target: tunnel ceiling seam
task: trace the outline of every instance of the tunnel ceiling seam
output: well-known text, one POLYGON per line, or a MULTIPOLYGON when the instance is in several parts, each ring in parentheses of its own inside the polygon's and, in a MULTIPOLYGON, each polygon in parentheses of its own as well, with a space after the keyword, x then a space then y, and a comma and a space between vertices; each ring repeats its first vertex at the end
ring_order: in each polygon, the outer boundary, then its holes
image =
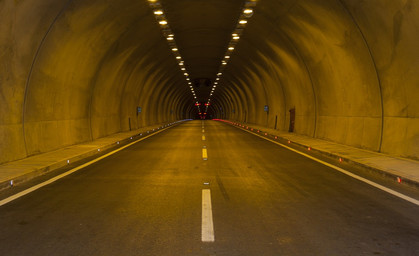
POLYGON ((298 49, 294 42, 286 33, 282 33, 287 40, 289 41, 291 47, 294 49, 295 53, 302 62, 309 78, 311 84, 313 96, 314 104, 314 120, 313 133, 312 137, 316 138, 317 129, 318 121, 317 123, 318 113, 318 103, 317 96, 314 83, 313 80, 311 71, 304 57, 298 49))
POLYGON ((347 13, 356 27, 360 34, 367 49, 372 63, 374 68, 375 74, 377 79, 378 87, 380 95, 381 111, 381 123, 380 136, 380 140, 378 149, 378 153, 382 151, 383 136, 384 130, 384 105, 383 98, 382 85, 380 77, 375 60, 375 59, 372 52, 367 40, 361 28, 355 18, 349 10, 346 4, 343 0, 338 0, 341 5, 343 8, 347 13))
POLYGON ((25 125, 26 115, 26 105, 28 96, 28 92, 30 83, 32 76, 33 70, 36 64, 39 55, 48 36, 52 30, 52 29, 57 21, 68 7, 73 1, 74 0, 68 0, 63 6, 51 23, 48 28, 45 34, 42 38, 41 41, 38 46, 30 67, 26 81, 24 92, 23 100, 22 115, 22 124, 23 142, 25 149, 26 155, 28 155, 29 154, 27 142, 26 137, 25 125))
MULTIPOLYGON (((89 121, 90 137, 92 141, 95 139, 93 128, 92 120, 93 116, 92 111, 93 111, 94 91, 96 90, 98 82, 98 78, 99 78, 103 68, 107 61, 112 55, 114 50, 118 49, 119 41, 115 40, 111 45, 106 53, 98 63, 97 66, 98 67, 90 82, 92 84, 91 89, 91 93, 89 101, 89 121)), ((141 24, 140 20, 144 20, 147 17, 149 17, 149 14, 145 14, 138 17, 135 21, 131 23, 131 25, 126 27, 126 29, 120 33, 120 37, 129 35, 129 32, 139 23, 141 24)), ((157 46, 154 44, 148 47, 144 52, 151 52, 149 51, 157 46)), ((123 130, 121 124, 122 121, 120 115, 119 127, 119 131, 123 130)), ((137 46, 134 52, 137 53, 139 49, 143 49, 137 46)), ((136 62, 137 66, 144 64, 142 63, 136 62)), ((122 97, 120 100, 120 106, 121 106, 123 99, 122 97)), ((136 67, 134 67, 133 72, 135 71, 136 67)), ((119 111, 122 111, 120 107, 119 111)), ((126 85, 124 83, 124 88, 126 85)))

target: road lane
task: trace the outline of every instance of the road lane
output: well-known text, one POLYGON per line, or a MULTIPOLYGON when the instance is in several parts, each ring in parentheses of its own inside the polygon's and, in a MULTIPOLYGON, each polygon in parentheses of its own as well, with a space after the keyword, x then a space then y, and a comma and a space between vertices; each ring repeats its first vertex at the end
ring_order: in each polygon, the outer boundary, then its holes
POLYGON ((419 249, 419 211, 418 207, 342 174, 332 169, 245 132, 239 133, 227 126, 223 126, 213 122, 206 124, 207 138, 207 147, 211 157, 208 161, 208 169, 217 170, 212 181, 218 184, 219 189, 213 191, 214 224, 217 242, 213 249, 217 249, 217 255, 257 255, 263 249, 263 255, 416 255, 419 249))
POLYGON ((0 208, 0 255, 230 255, 415 255, 419 248, 419 208, 415 206, 344 175, 311 160, 262 139, 219 122, 211 121, 191 121, 170 129, 113 155, 41 189, 0 208), (211 190, 212 217, 215 241, 211 243, 202 243, 202 190, 211 190), (202 155, 204 145, 209 159, 204 161, 202 155), (205 141, 202 140, 202 128, 205 127, 205 141))
POLYGON ((0 235, 0 255, 174 255, 180 255, 186 252, 199 253, 201 240, 201 194, 203 183, 200 172, 201 154, 200 125, 190 122, 157 135, 107 158, 22 198, 16 200, 0 208, 0 225, 3 231, 0 235))

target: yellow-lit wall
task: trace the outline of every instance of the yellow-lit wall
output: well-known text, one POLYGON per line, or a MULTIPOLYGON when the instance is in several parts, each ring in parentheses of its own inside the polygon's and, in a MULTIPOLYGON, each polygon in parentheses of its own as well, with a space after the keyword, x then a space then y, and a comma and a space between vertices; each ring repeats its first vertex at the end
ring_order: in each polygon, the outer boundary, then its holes
MULTIPOLYGON (((275 115, 278 119, 277 130, 287 130, 289 123, 289 108, 296 108, 295 132, 344 144, 404 157, 419 158, 419 53, 419 3, 413 0, 264 0, 259 2, 225 71, 213 100, 213 113, 218 117, 274 127, 275 115), (264 105, 269 105, 269 116, 263 110, 264 105)), ((0 163, 14 160, 106 136, 118 132, 134 129, 153 124, 177 120, 194 116, 193 99, 175 60, 146 2, 129 0, 2 0, 0 7, 0 163), (136 115, 137 106, 142 106, 142 114, 136 115)))
POLYGON ((278 116, 278 129, 288 130, 289 122, 289 109, 296 107, 295 132, 348 145, 405 157, 419 158, 419 77, 417 73, 419 69, 419 1, 382 0, 368 1, 337 0, 307 1, 261 1, 240 42, 226 72, 228 76, 225 89, 221 93, 226 93, 238 101, 247 103, 242 108, 231 101, 224 100, 229 110, 240 108, 240 113, 226 111, 228 119, 243 121, 245 111, 249 122, 274 128, 275 116, 278 116), (269 105, 269 116, 263 110, 265 105, 269 105))

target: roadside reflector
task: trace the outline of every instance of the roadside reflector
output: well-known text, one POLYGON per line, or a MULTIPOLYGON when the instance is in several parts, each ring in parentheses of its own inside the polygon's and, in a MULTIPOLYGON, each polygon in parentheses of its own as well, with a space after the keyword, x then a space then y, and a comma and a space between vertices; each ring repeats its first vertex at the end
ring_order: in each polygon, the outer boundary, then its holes
POLYGON ((10 182, 10 186, 13 186, 14 182, 12 179, 10 182))
POLYGON ((265 133, 265 137, 266 136, 269 134, 265 133))
POLYGON ((309 152, 311 149, 311 147, 308 147, 309 152))
POLYGON ((67 160, 67 164, 71 163, 70 162, 70 160, 67 160))
POLYGON ((278 139, 277 135, 276 137, 275 135, 275 139, 278 139))
POLYGON ((288 144, 292 143, 290 142, 292 141, 288 140, 288 144))
POLYGON ((397 177, 397 182, 399 183, 403 182, 402 181, 400 177, 397 177))
POLYGON ((342 158, 339 158, 339 162, 342 162, 342 158))

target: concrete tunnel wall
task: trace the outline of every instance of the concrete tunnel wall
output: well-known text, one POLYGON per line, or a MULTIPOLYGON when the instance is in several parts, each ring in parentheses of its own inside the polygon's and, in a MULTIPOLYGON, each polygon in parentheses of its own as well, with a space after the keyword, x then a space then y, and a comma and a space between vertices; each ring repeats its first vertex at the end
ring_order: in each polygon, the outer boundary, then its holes
POLYGON ((0 163, 6 162, 71 145, 88 141, 115 133, 132 129, 154 124, 178 120, 187 117, 180 110, 186 98, 192 99, 187 87, 177 85, 183 78, 181 74, 164 71, 176 69, 177 65, 162 35, 146 2, 136 1, 81 1, 34 0, 30 1, 1 1, 0 6, 1 97, 0 122, 0 163), (136 114, 137 105, 142 107, 142 113, 136 114))
MULTIPOLYGON (((214 94, 211 109, 213 116, 263 125, 274 129, 276 115, 278 130, 288 130, 290 108, 296 108, 295 132, 344 144, 395 155, 419 159, 419 52, 419 5, 417 0, 281 0, 264 0, 259 2, 214 94), (269 114, 263 111, 264 105, 269 105, 269 114)), ((2 0, 0 7, 0 164, 91 140, 119 132, 144 126, 187 118, 194 116, 193 99, 168 45, 159 28, 146 1, 118 0, 28 0, 22 1, 2 0), (142 106, 143 112, 137 115, 136 106, 142 106)))
POLYGON ((349 0, 297 1, 260 1, 255 13, 234 53, 225 73, 226 77, 216 96, 227 94, 213 102, 223 108, 225 117, 232 120, 245 121, 274 128, 277 115, 277 129, 288 130, 290 108, 296 108, 295 132, 352 146, 390 154, 419 159, 419 77, 417 73, 419 69, 419 1, 378 0, 374 1, 349 0), (264 112, 264 105, 269 105, 269 114, 264 112))

